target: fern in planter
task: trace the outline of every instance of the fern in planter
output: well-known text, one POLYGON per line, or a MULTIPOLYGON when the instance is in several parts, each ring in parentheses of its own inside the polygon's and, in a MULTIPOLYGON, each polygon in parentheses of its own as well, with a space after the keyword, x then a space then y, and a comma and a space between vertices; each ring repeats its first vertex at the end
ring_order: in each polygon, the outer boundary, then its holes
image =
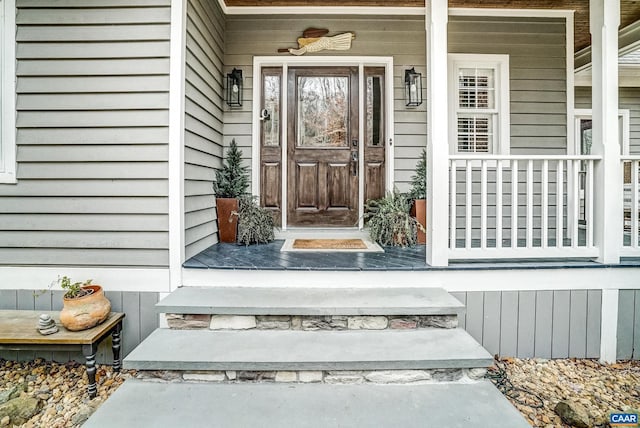
POLYGON ((384 246, 399 246, 403 247, 412 246, 416 244, 418 229, 423 227, 410 215, 411 199, 405 194, 401 193, 395 188, 393 192, 389 192, 381 199, 367 201, 365 208, 365 219, 368 220, 369 233, 372 240, 384 246))
POLYGON ((248 166, 242 166, 242 153, 238 148, 234 138, 230 144, 225 163, 222 169, 216 171, 216 181, 212 184, 217 198, 238 198, 247 194, 247 190, 249 186, 248 166))
POLYGON ((260 206, 253 197, 246 196, 239 199, 239 210, 234 214, 238 216, 238 224, 237 243, 247 245, 263 243, 267 243, 274 240, 274 222, 272 212, 260 206))

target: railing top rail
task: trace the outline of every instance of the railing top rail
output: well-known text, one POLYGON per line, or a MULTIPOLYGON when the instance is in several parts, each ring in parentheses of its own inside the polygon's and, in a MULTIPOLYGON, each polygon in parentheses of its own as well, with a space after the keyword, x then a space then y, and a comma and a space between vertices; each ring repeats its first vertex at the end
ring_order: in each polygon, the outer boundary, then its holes
POLYGON ((640 155, 625 155, 621 156, 621 161, 633 161, 640 160, 640 155))
MULTIPOLYGON (((537 160, 541 161, 546 160, 602 160, 602 156, 596 155, 495 155, 460 154, 456 155, 450 155, 449 160, 469 160, 480 161, 485 160, 489 161, 502 160, 537 160)), ((624 160, 633 160, 634 156, 629 159, 625 156, 624 160)), ((639 155, 637 159, 640 159, 639 155)))

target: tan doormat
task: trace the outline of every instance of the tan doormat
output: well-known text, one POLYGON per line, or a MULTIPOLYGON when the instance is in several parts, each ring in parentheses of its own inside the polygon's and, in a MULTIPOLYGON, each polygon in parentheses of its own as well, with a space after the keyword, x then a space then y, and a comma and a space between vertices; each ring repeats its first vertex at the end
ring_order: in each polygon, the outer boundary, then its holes
POLYGON ((385 252, 378 244, 366 239, 354 238, 309 239, 293 238, 286 240, 281 249, 284 252, 385 252))
POLYGON ((327 250, 336 249, 334 250, 345 249, 367 249, 367 246, 362 239, 295 239, 293 245, 293 249, 306 249, 327 250))

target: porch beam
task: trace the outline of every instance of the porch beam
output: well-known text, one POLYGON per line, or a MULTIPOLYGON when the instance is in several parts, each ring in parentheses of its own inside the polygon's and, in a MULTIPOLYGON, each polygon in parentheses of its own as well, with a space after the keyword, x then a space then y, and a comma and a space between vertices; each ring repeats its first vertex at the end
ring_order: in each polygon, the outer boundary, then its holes
POLYGON ((449 165, 448 156, 449 152, 448 129, 448 98, 447 35, 448 13, 448 0, 429 0, 425 2, 427 77, 427 213, 426 226, 427 232, 426 263, 432 266, 448 266, 449 208, 449 175, 448 171, 449 165))
POLYGON ((594 242, 599 251, 597 262, 619 264, 622 241, 623 203, 622 188, 623 184, 620 157, 621 150, 618 133, 618 29, 620 21, 620 0, 590 0, 590 29, 592 36, 592 63, 593 67, 592 114, 593 123, 592 138, 593 143, 592 150, 593 154, 602 156, 602 160, 595 165, 594 228, 594 242))

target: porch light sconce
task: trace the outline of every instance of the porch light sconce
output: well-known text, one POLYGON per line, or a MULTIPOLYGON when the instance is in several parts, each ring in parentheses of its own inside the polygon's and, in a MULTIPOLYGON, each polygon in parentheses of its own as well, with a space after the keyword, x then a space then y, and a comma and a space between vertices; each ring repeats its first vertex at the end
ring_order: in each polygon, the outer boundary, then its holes
POLYGON ((406 106, 414 107, 422 104, 422 92, 421 73, 416 72, 414 66, 410 69, 405 70, 405 98, 406 106))
POLYGON ((243 86, 242 70, 234 68, 231 73, 227 74, 227 80, 226 103, 231 107, 242 107, 242 84, 243 86))

